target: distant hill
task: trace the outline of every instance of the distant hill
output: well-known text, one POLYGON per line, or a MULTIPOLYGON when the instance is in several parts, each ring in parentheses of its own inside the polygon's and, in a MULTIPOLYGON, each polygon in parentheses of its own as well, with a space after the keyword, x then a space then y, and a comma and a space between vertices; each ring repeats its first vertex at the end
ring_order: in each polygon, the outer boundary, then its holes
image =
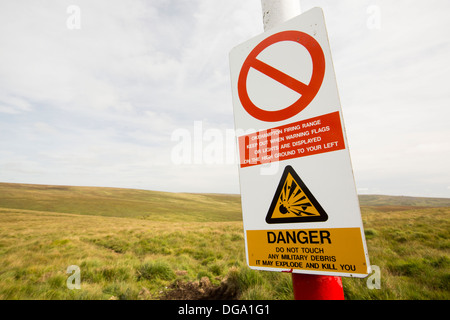
MULTIPOLYGON (((6 208, 89 215, 140 218, 157 221, 242 221, 240 195, 216 194, 177 193, 130 189, 99 187, 84 187, 41 185, 10 183, 0 183, 0 208, 6 208)), ((359 195, 360 206, 409 206, 432 207, 450 207, 450 198, 433 198, 375 195, 359 195)))
POLYGON ((420 197, 398 196, 376 195, 359 195, 360 206, 407 206, 430 207, 450 207, 450 198, 436 198, 420 197))
POLYGON ((130 189, 95 187, 58 186, 8 183, 0 183, 0 208, 20 209, 89 215, 142 218, 160 221, 238 221, 242 219, 239 195, 175 193, 130 189))

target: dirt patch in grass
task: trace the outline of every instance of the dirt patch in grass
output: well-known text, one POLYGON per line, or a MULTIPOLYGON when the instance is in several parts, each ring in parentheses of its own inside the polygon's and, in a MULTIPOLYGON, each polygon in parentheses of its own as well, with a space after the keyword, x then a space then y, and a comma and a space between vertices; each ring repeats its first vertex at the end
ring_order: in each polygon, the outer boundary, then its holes
POLYGON ((199 281, 187 281, 187 282, 179 280, 175 281, 161 297, 162 300, 234 300, 238 298, 238 290, 236 286, 226 279, 218 285, 213 285, 210 281, 208 277, 204 277, 199 281))

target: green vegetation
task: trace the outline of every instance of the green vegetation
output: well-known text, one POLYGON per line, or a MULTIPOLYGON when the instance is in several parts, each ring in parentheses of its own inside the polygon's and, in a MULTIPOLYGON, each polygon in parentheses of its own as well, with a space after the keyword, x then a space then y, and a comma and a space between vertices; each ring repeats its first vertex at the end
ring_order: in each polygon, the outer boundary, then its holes
POLYGON ((375 195, 359 195, 360 206, 381 206, 385 207, 389 206, 393 206, 397 209, 402 206, 411 207, 450 207, 450 198, 439 198, 419 197, 397 196, 375 195))
POLYGON ((237 221, 241 219, 240 204, 240 199, 239 195, 173 193, 142 190, 111 188, 61 186, 34 185, 26 184, 0 183, 0 208, 22 209, 63 213, 72 213, 86 215, 142 218, 154 221, 194 221, 198 222, 205 221, 237 221))
MULTIPOLYGON (((195 299, 199 298, 274 299, 293 299, 290 275, 285 273, 253 271, 246 266, 239 195, 183 194, 108 188, 42 186, 0 183, 0 299, 195 299), (69 265, 80 266, 81 289, 68 290, 66 283, 69 276, 66 272, 69 265)), ((361 196, 362 213, 371 264, 381 267, 381 289, 367 289, 367 279, 343 278, 346 299, 450 299, 450 206, 447 199, 414 198, 377 196, 361 196)))
POLYGON ((131 218, 88 216, 13 209, 0 209, 0 299, 158 299, 174 281, 197 281, 206 276, 213 285, 219 285, 223 278, 232 267, 244 268, 242 222, 176 222, 170 223, 131 218), (69 276, 66 272, 69 265, 76 265, 80 267, 81 275, 81 290, 68 290, 65 282, 69 276))
MULTIPOLYGON (((367 290, 365 280, 344 279, 344 286, 346 297, 352 299, 450 299, 450 207, 419 207, 405 207, 403 202, 402 206, 384 206, 362 207, 362 214, 371 265, 379 265, 381 274, 381 290, 367 290)), ((421 202, 428 200, 424 198, 421 202)))

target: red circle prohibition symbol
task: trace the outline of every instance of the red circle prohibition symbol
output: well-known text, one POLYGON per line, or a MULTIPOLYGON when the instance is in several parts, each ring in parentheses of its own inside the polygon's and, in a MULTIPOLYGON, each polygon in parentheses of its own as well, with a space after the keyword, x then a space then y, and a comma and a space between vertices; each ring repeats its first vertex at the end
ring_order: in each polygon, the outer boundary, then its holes
POLYGON ((304 32, 296 31, 284 31, 268 37, 259 43, 250 53, 244 62, 239 74, 238 83, 238 94, 242 105, 247 112, 252 116, 257 119, 268 122, 272 122, 285 120, 297 114, 307 107, 317 94, 322 84, 325 72, 325 60, 323 52, 318 42, 312 37, 304 32), (294 41, 305 47, 308 51, 312 59, 312 75, 309 84, 305 84, 256 58, 263 50, 273 44, 282 41, 294 41), (252 102, 248 95, 247 88, 247 78, 251 67, 258 71, 273 79, 301 95, 301 97, 292 104, 286 108, 274 111, 265 110, 258 107, 252 102))

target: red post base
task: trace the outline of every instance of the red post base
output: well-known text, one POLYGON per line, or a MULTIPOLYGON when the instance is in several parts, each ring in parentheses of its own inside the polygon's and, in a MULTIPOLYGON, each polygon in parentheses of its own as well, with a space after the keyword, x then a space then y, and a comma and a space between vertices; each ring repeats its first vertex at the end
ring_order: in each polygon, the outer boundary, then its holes
POLYGON ((344 300, 344 295, 341 277, 314 275, 292 273, 294 300, 344 300))

